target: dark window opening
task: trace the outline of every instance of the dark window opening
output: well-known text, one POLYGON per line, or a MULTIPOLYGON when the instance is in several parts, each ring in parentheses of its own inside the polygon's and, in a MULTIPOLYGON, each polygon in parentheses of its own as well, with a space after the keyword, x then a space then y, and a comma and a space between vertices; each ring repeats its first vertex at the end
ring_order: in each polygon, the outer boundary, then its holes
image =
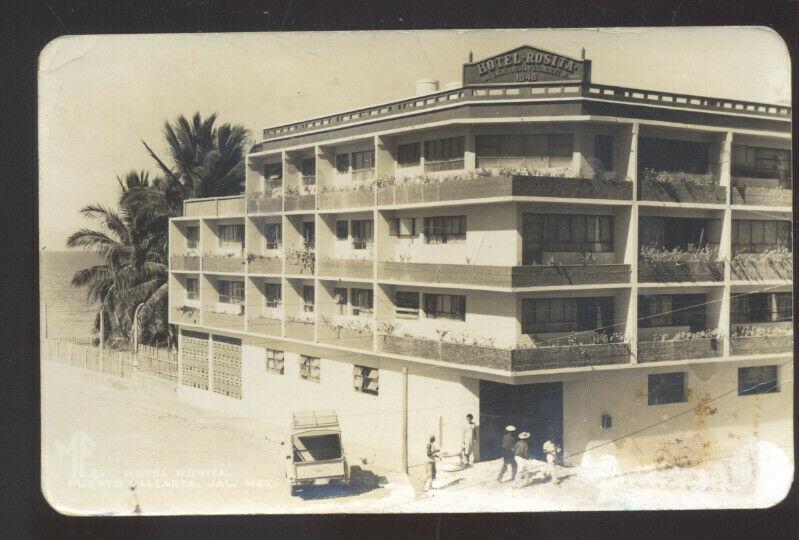
POLYGON ((652 374, 648 375, 648 405, 655 405, 685 402, 685 372, 676 372, 674 373, 652 374))

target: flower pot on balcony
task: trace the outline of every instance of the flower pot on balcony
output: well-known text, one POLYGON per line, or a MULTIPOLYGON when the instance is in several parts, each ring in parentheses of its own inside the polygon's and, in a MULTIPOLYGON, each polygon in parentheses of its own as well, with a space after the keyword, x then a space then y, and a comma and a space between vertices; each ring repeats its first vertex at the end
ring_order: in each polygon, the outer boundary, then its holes
POLYGON ((702 262, 692 261, 688 262, 656 261, 639 260, 638 275, 639 282, 712 282, 724 280, 724 261, 702 262))
POLYGON ((638 341, 637 361, 641 363, 678 360, 713 358, 722 355, 722 344, 720 340, 713 338, 654 341, 638 341))

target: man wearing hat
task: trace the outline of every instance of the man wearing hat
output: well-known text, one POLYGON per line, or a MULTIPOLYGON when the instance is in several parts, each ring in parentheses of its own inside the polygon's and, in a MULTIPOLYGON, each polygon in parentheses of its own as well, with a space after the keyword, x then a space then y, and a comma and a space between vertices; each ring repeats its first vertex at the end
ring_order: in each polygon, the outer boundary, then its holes
POLYGON ((529 452, 528 440, 531 434, 527 432, 521 432, 518 436, 518 440, 513 447, 513 451, 514 455, 522 458, 526 460, 530 459, 529 452))
POLYGON ((503 462, 502 467, 496 480, 500 482, 508 466, 510 466, 512 475, 511 480, 512 482, 514 480, 517 472, 517 465, 514 454, 514 447, 516 440, 514 433, 517 429, 512 424, 505 427, 505 433, 502 439, 502 454, 503 462))

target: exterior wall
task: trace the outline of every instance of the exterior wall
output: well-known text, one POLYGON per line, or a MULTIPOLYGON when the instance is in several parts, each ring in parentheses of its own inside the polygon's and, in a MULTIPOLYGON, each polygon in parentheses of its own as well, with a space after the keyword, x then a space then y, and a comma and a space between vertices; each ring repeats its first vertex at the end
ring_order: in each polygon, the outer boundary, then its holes
POLYGON ((780 392, 748 396, 737 396, 737 368, 755 365, 769 365, 786 363, 784 358, 770 361, 714 363, 632 370, 604 373, 596 372, 582 379, 564 382, 564 455, 569 456, 574 463, 595 463, 609 456, 625 467, 652 465, 656 451, 664 442, 679 438, 684 440, 676 449, 688 446, 703 460, 728 455, 745 442, 764 440, 777 445, 792 459, 793 438, 792 421, 793 367, 790 362, 779 368, 780 392), (685 371, 688 402, 648 406, 648 374, 685 371), (601 429, 602 414, 612 415, 612 428, 601 429), (674 417, 686 411, 690 413, 674 417))
POLYGON ((518 239, 514 204, 481 206, 435 208, 418 208, 384 213, 387 218, 413 217, 419 219, 419 226, 423 224, 424 217, 466 215, 466 240, 443 244, 439 243, 426 243, 420 229, 414 238, 398 238, 389 235, 381 240, 380 250, 381 260, 399 260, 409 256, 412 263, 467 264, 497 266, 513 266, 518 264, 515 246, 518 239))

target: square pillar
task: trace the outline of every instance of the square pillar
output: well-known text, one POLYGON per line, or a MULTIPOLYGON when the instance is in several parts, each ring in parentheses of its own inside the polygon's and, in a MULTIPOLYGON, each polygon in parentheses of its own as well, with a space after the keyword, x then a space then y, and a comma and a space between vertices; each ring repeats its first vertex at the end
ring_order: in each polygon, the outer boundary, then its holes
POLYGON ((470 125, 466 129, 464 136, 464 170, 474 170, 476 167, 476 136, 474 127, 470 125))

